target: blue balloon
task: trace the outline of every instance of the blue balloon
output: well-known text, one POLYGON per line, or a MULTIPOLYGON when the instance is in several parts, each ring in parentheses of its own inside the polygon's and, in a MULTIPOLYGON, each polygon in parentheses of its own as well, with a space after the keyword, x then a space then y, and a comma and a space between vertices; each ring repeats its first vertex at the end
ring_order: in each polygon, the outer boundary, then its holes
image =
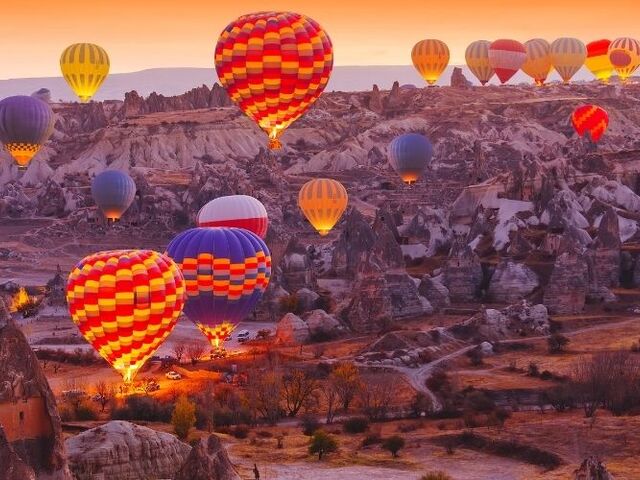
POLYGON ((420 177, 430 161, 433 155, 433 148, 430 142, 424 135, 410 133, 402 135, 394 139, 389 146, 389 159, 390 163, 400 176, 405 183, 410 184, 414 183, 420 177))
POLYGON ((136 185, 134 181, 127 173, 116 170, 106 170, 97 175, 92 182, 91 191, 95 202, 109 220, 117 221, 129 207, 135 198, 136 190, 136 185))
POLYGON ((252 232, 241 228, 223 227, 201 227, 191 229, 177 235, 168 245, 166 254, 178 264, 185 278, 187 298, 185 305, 184 312, 207 337, 213 346, 217 346, 255 307, 267 287, 271 272, 271 256, 268 248, 262 239, 252 232))

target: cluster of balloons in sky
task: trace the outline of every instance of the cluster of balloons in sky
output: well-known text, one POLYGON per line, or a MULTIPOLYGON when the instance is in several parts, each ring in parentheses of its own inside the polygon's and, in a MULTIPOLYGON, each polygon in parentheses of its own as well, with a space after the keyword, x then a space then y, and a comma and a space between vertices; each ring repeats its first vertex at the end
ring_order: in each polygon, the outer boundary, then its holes
MULTIPOLYGON (((261 201, 242 194, 213 199, 197 213, 197 227, 179 233, 168 245, 164 253, 147 250, 113 250, 94 253, 81 260, 70 273, 66 292, 71 317, 87 340, 121 375, 128 383, 168 336, 183 311, 216 349, 241 320, 252 312, 268 285, 271 274, 271 254, 263 238, 267 235, 268 215, 261 201)), ((268 135, 270 148, 279 148, 281 133, 308 110, 326 88, 332 68, 333 52, 329 36, 312 18, 292 12, 261 12, 240 17, 225 27, 215 47, 215 66, 221 83, 235 103, 268 135)), ((472 44, 466 54, 470 67, 484 84, 496 73, 504 83, 521 67, 542 84, 553 65, 568 81, 587 56, 584 45, 572 39, 560 39, 550 46, 543 41, 527 42, 526 46, 510 40, 472 44)), ((0 140, 23 169, 53 132, 54 116, 50 106, 36 97, 16 96, 0 100, 0 140)), ((319 177, 304 184, 298 193, 298 204, 304 215, 321 236, 329 234, 348 206, 348 192, 339 181, 319 177)), ((60 60, 63 76, 82 102, 87 102, 104 82, 109 70, 109 58, 105 50, 87 42, 65 48, 60 60)), ((93 178, 91 188, 93 200, 109 221, 117 221, 136 199, 136 182, 124 171, 105 170, 93 178)), ((424 135, 409 132, 394 139, 389 146, 389 163, 409 186, 419 179, 433 157, 433 147, 424 135)), ((629 39, 619 39, 601 48, 591 64, 599 79, 608 79, 606 57, 621 75, 630 75, 640 62, 640 44, 629 39)), ((439 40, 426 40, 413 47, 412 60, 427 82, 433 84, 449 62, 449 49, 439 40)), ((608 114, 598 106, 587 105, 575 111, 571 119, 577 132, 598 141, 608 124, 608 114)))
MULTIPOLYGON (((597 80, 607 83, 615 70, 623 83, 640 67, 640 41, 625 36, 612 41, 604 39, 591 42, 586 45, 577 38, 558 38, 550 44, 546 40, 537 38, 528 41, 523 44, 513 39, 500 39, 493 41, 481 40, 475 41, 468 46, 465 53, 466 62, 469 69, 483 85, 487 84, 495 74, 501 83, 505 84, 520 70, 532 78, 537 85, 542 86, 553 69, 557 71, 565 84, 570 82, 573 76, 585 65, 597 80)), ((450 54, 448 46, 442 41, 437 39, 426 39, 417 43, 412 49, 412 60, 416 69, 429 85, 434 85, 449 64, 450 54)))

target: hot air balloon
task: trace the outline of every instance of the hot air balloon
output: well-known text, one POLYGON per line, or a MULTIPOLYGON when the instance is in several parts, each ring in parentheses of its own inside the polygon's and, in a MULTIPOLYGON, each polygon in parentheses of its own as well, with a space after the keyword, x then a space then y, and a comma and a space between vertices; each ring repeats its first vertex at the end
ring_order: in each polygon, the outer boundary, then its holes
POLYGON ((91 190, 95 202, 102 211, 107 219, 113 221, 117 221, 129 207, 135 198, 136 190, 136 186, 134 181, 127 173, 116 170, 106 170, 97 175, 92 181, 91 190))
POLYGON ((420 177, 430 161, 433 154, 433 149, 431 144, 425 136, 419 134, 409 133, 395 138, 389 145, 389 162, 406 184, 411 185, 420 177))
POLYGON ((173 239, 167 248, 167 254, 174 259, 182 271, 186 282, 187 299, 184 312, 216 348, 255 307, 267 287, 271 273, 271 255, 266 245, 256 234, 241 228, 215 227, 199 227, 181 233, 173 239))
POLYGON ((445 43, 436 39, 427 39, 416 43, 412 50, 411 56, 414 65, 416 69, 423 78, 430 86, 434 85, 449 63, 450 55, 449 49, 445 43))
POLYGON ((269 148, 280 148, 278 137, 316 101, 327 85, 332 70, 333 60, 332 44, 328 36, 318 23, 309 17, 291 12, 261 12, 242 16, 229 24, 219 37, 215 52, 215 64, 218 77, 232 99, 270 138, 269 148))
POLYGON ((0 101, 0 139, 6 149, 13 157, 21 170, 25 170, 28 164, 52 134, 54 127, 54 115, 49 105, 39 99, 29 96, 11 96, 0 101))
POLYGON ((527 55, 526 60, 522 66, 522 71, 533 79, 538 86, 543 86, 552 67, 549 43, 543 39, 532 39, 524 43, 527 55))
POLYGON ((501 39, 493 42, 489 49, 489 56, 490 64, 495 71, 502 84, 508 82, 522 66, 526 60, 527 55, 525 47, 521 43, 514 40, 506 39, 501 39))
POLYGON ((584 64, 587 57, 587 50, 583 42, 574 38, 560 38, 551 43, 551 57, 553 66, 560 75, 566 85, 568 84, 573 76, 577 73, 584 64))
POLYGON ((588 134, 591 139, 594 143, 598 142, 608 127, 609 121, 609 117, 607 113, 603 108, 593 105, 585 105, 576 109, 573 113, 571 119, 573 125, 578 135, 582 137, 588 134))
POLYGON ((310 180, 302 186, 298 196, 298 204, 304 215, 321 236, 327 235, 338 221, 346 209, 348 202, 348 195, 346 190, 340 182, 330 179, 323 178, 310 180))
POLYGON ((604 39, 591 42, 586 45, 587 51, 587 58, 585 61, 585 65, 597 79, 607 84, 613 73, 614 67, 609 58, 609 47, 612 41, 604 39))
POLYGON ((117 250, 93 253, 78 263, 69 276, 67 286, 67 300, 71 316, 83 336, 114 369, 120 373, 126 383, 131 382, 140 368, 154 353, 174 328, 182 310, 185 297, 185 282, 178 266, 168 257, 152 250, 117 250))
POLYGON ((470 44, 467 48, 465 54, 466 63, 471 72, 478 78, 482 85, 485 85, 495 73, 489 61, 489 49, 491 42, 484 40, 479 40, 470 44))
POLYGON ((254 233, 264 239, 267 232, 268 224, 268 217, 267 212, 264 206, 260 201, 253 197, 245 195, 234 195, 220 197, 210 201, 201 208, 197 216, 197 224, 201 227, 237 227, 246 229, 254 233))
POLYGON ((609 47, 609 58, 620 78, 624 82, 637 70, 640 65, 640 41, 635 39, 626 37, 617 39, 612 42, 609 47))
POLYGON ((64 50, 60 58, 60 65, 63 76, 71 88, 83 103, 88 102, 99 89, 109 73, 110 62, 106 51, 101 47, 97 45, 89 43, 77 43, 69 46, 64 50))

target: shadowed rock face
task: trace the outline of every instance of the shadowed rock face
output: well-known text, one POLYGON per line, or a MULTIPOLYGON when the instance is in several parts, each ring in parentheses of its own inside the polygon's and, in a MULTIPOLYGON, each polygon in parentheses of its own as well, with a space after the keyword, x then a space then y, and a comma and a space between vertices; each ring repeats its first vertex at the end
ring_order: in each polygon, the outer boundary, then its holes
POLYGON ((138 480, 144 478, 171 478, 190 453, 191 447, 170 434, 156 431, 124 421, 111 421, 103 425, 86 431, 67 440, 66 444, 70 466, 76 476, 87 475, 103 475, 105 479, 116 480, 138 480))
POLYGON ((2 469, 0 476, 3 480, 36 480, 35 473, 32 468, 28 465, 20 458, 6 438, 4 430, 0 424, 0 465, 2 469))
POLYGON ((36 357, 20 329, 11 320, 4 301, 0 298, 0 377, 0 423, 4 429, 0 443, 5 438, 9 443, 9 447, 0 448, 13 463, 18 457, 25 466, 17 466, 18 471, 26 472, 28 467, 40 478, 51 480, 72 480, 67 466, 60 419, 57 410, 55 399, 36 357))
POLYGON ((482 268, 478 257, 469 246, 464 245, 463 239, 459 238, 454 243, 444 269, 444 282, 449 291, 451 301, 464 302, 470 302, 477 299, 479 288, 482 281, 482 268))
POLYGON ((230 461, 226 451, 219 438, 215 435, 210 435, 207 439, 202 439, 196 444, 180 469, 175 476, 173 480, 241 480, 230 461))

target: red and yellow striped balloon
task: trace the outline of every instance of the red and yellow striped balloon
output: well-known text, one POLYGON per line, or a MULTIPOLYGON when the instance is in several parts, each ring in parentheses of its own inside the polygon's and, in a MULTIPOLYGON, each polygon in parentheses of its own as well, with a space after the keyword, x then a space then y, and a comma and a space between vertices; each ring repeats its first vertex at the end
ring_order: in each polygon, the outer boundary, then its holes
POLYGON ((67 300, 72 318, 84 337, 113 368, 121 374, 125 382, 131 382, 140 368, 153 354, 173 329, 182 310, 185 299, 185 282, 179 267, 167 256, 151 250, 116 250, 95 253, 86 257, 78 263, 69 276, 67 286, 67 300))
POLYGON ((333 67, 333 53, 330 38, 317 22, 307 16, 290 12, 260 12, 242 16, 229 24, 219 37, 215 52, 215 66, 220 81, 234 102, 269 135, 271 149, 281 147, 278 138, 287 127, 305 113, 318 98, 327 85, 333 67))
POLYGON ((609 47, 609 58, 620 78, 624 82, 637 70, 640 65, 640 41, 633 38, 624 37, 614 40, 609 47))
POLYGON ((585 65, 597 79, 607 84, 613 73, 614 67, 609 58, 609 47, 612 41, 605 39, 604 39, 591 42, 586 45, 587 51, 587 58, 585 61, 585 65))
POLYGON ((609 123, 609 118, 608 114, 603 108, 593 105, 584 105, 584 106, 577 108, 572 115, 571 120, 574 127, 579 136, 584 136, 588 133, 591 139, 595 143, 597 143, 605 132, 609 123))

